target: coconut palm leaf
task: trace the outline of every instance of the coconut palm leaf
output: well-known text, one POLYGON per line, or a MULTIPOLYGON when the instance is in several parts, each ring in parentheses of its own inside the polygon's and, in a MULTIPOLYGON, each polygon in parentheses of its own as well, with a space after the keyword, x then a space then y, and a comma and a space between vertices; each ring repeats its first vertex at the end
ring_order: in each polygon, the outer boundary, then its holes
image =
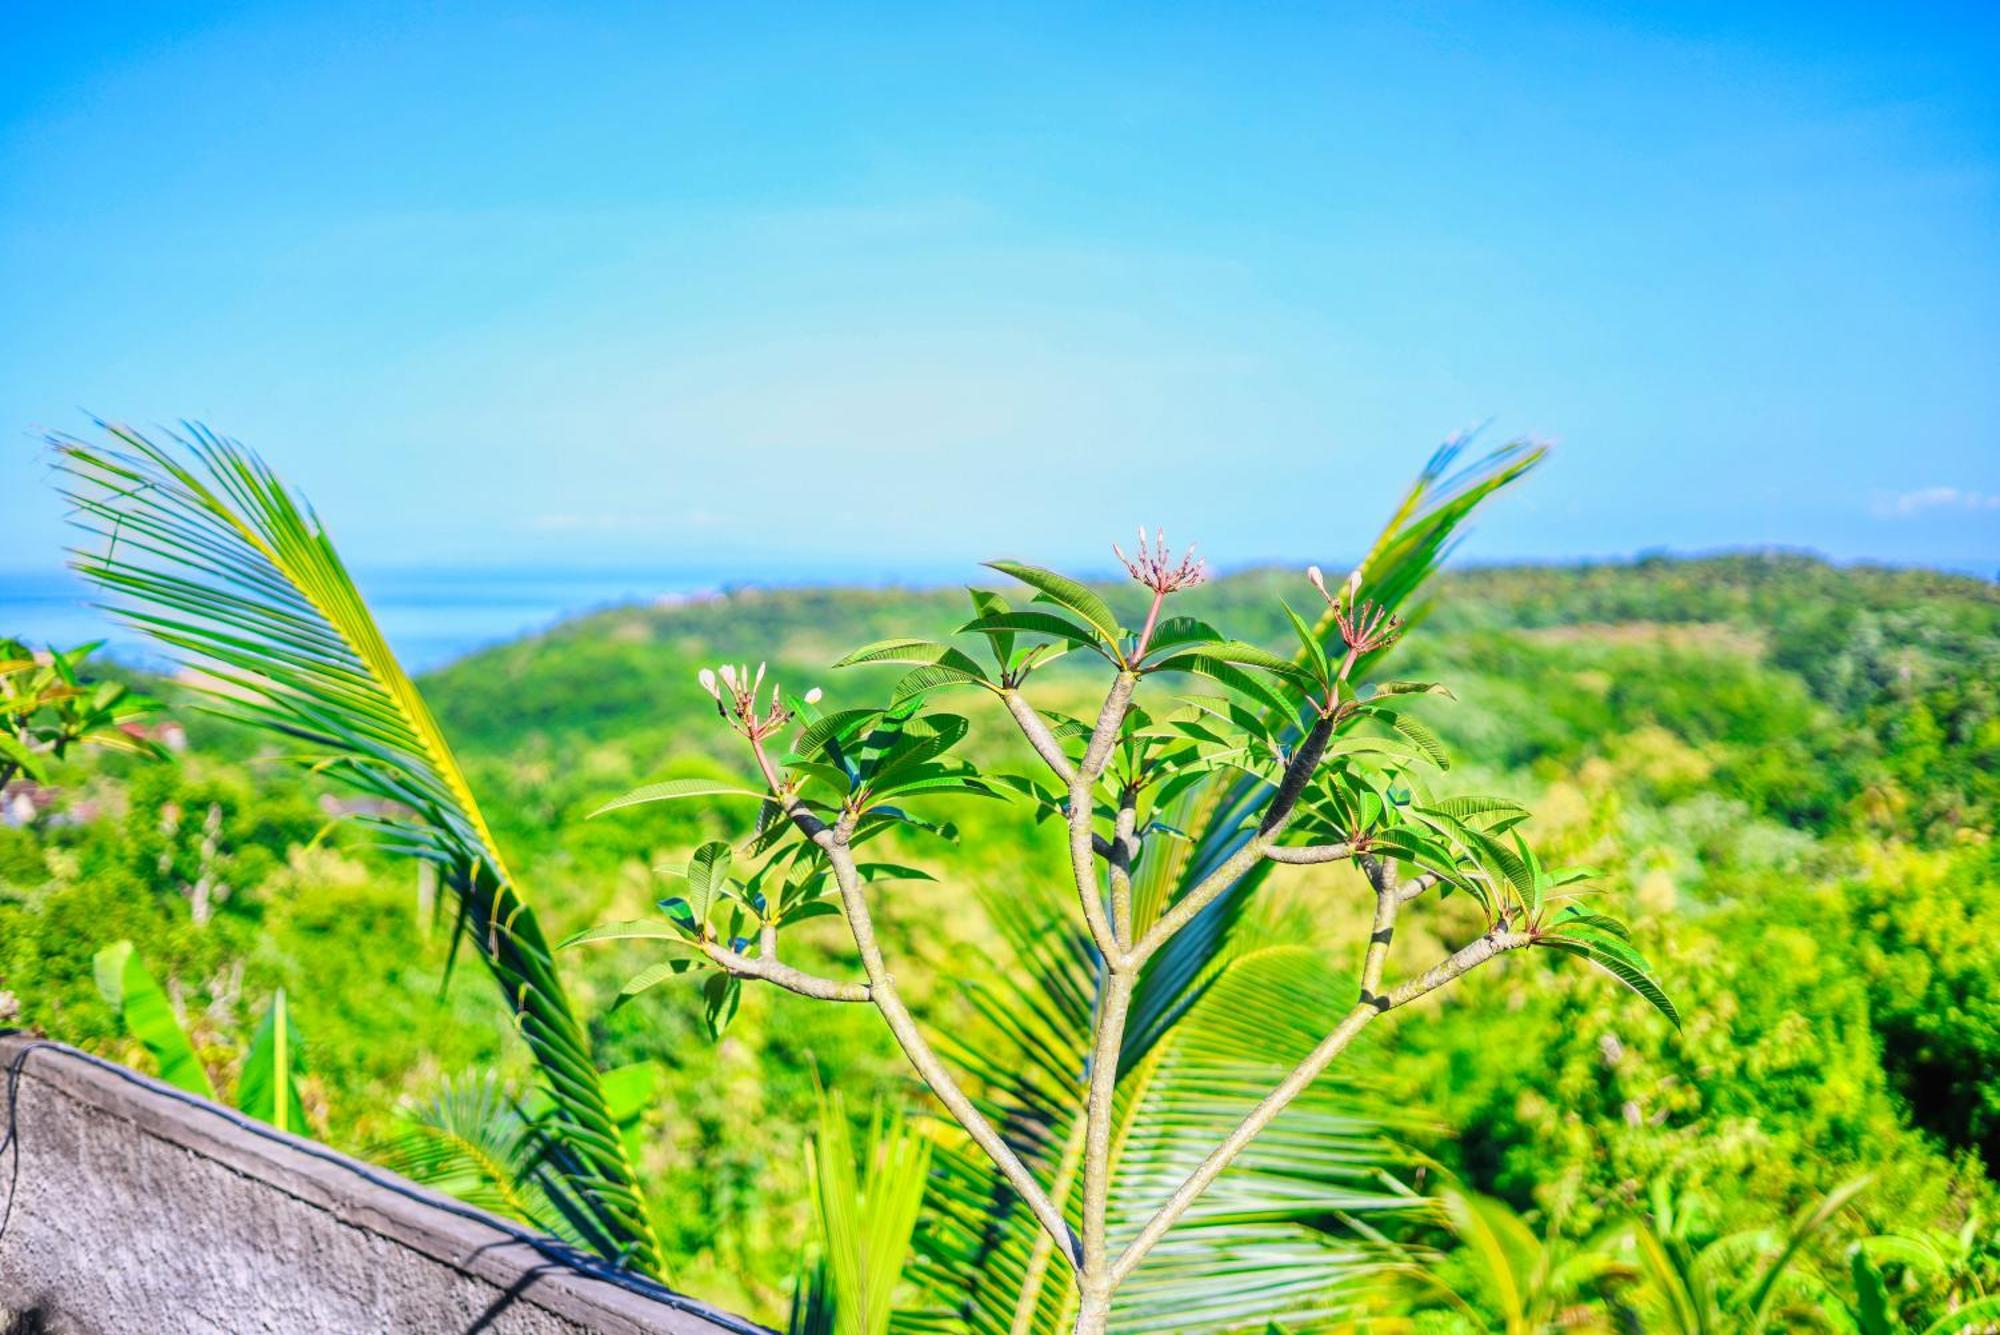
POLYGON ((1653 1216, 1633 1222, 1621 1231, 1637 1258, 1638 1289, 1625 1302, 1660 1328, 1681 1335, 1718 1335, 1724 1331, 1760 1332, 1769 1329, 1779 1313, 1780 1298, 1788 1289, 1808 1292, 1824 1289, 1825 1284, 1796 1266, 1807 1243, 1871 1184, 1866 1176, 1845 1182, 1799 1212, 1786 1232, 1758 1228, 1727 1234, 1696 1249, 1690 1238, 1692 1216, 1656 1184, 1653 1216))
POLYGON ((591 1058, 586 1034, 562 987, 537 919, 514 881, 447 741, 422 697, 392 653, 321 523, 255 455, 198 427, 164 447, 124 428, 108 427, 110 446, 68 438, 52 440, 79 525, 102 539, 102 549, 77 553, 75 569, 110 597, 112 608, 198 670, 217 711, 290 738, 313 767, 401 813, 371 820, 389 845, 434 863, 456 901, 459 940, 470 941, 502 989, 555 1107, 548 1125, 575 1165, 574 1192, 615 1261, 657 1272, 661 1259, 638 1186, 591 1058))
POLYGON ((424 1102, 408 1101, 400 1110, 400 1125, 379 1151, 386 1166, 406 1177, 482 1209, 504 1215, 552 1233, 560 1230, 560 1216, 547 1199, 531 1163, 536 1159, 530 1119, 496 1076, 490 1072, 447 1082, 437 1095, 424 1102))
MULTIPOLYGON (((1120 1331, 1223 1331, 1271 1320, 1309 1322, 1344 1311, 1353 1286, 1386 1259, 1348 1221, 1369 1212, 1407 1207, 1412 1201, 1389 1174, 1403 1159, 1383 1129, 1380 1107, 1352 1084, 1326 1080, 1312 1088, 1253 1145, 1119 1292, 1112 1323, 1120 1331)), ((1248 948, 1217 969, 1216 978, 1121 1085, 1114 1136, 1112 1247, 1134 1235, 1176 1185, 1322 1036, 1333 1015, 1351 1003, 1352 985, 1305 947, 1248 948)), ((1075 1211, 1080 1209, 1081 1101, 1077 1085, 1096 964, 1085 936, 1051 904, 1034 913, 1014 900, 995 923, 1016 940, 1016 979, 972 994, 981 1019, 979 1037, 952 1052, 989 1091, 991 1107, 1019 1149, 1075 1211)), ((1066 1331, 1074 1315, 1066 1272, 1034 1221, 982 1157, 939 1149, 920 1247, 918 1273, 937 1302, 929 1313, 898 1315, 899 1330, 971 1330, 979 1335, 1066 1331)))
POLYGON ((930 1142, 898 1114, 878 1110, 858 1152, 842 1100, 835 1094, 822 1097, 816 1134, 808 1152, 819 1231, 820 1253, 800 1278, 787 1327, 788 1335, 887 1335, 924 1196, 931 1151, 930 1142))
MULTIPOLYGON (((1356 1289, 1390 1260, 1353 1222, 1369 1214, 1415 1206, 1393 1174, 1409 1162, 1387 1133, 1388 1114, 1363 1081, 1348 1076, 1317 1082, 1249 1146, 1120 1291, 1114 1306, 1114 1328, 1133 1331, 1232 1330, 1272 1321, 1309 1327, 1349 1311, 1356 1289)), ((1219 1142, 1322 1038, 1351 1003, 1356 984, 1307 946, 1281 945, 1248 949, 1234 956, 1130 1076, 1121 1100, 1111 1245, 1121 1249, 1219 1142)))

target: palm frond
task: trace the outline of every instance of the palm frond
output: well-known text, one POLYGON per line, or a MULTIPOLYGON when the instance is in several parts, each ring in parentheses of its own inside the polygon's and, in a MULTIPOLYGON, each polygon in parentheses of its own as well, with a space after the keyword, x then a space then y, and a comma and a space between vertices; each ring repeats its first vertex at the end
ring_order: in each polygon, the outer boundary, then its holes
POLYGON ((496 1076, 489 1073, 448 1082, 438 1094, 426 1102, 409 1101, 402 1107, 399 1126, 380 1150, 385 1166, 411 1179, 482 1209, 501 1214, 553 1233, 559 1229, 559 1216, 542 1193, 530 1165, 535 1156, 529 1119, 496 1076))
POLYGON ((931 1148, 929 1141, 898 1114, 878 1109, 866 1140, 857 1151, 843 1101, 835 1094, 822 1097, 816 1134, 809 1151, 813 1195, 820 1227, 820 1254, 799 1281, 787 1335, 888 1335, 925 1191, 931 1148))
MULTIPOLYGON (((1272 1321, 1305 1326, 1330 1320, 1351 1309, 1356 1288, 1392 1260, 1352 1224, 1365 1215, 1419 1205, 1394 1176, 1411 1161, 1388 1134, 1395 1117, 1352 1076, 1318 1081, 1259 1136, 1122 1288, 1114 1304, 1114 1328, 1136 1332, 1239 1329, 1272 1321)), ((1233 957, 1135 1073, 1121 1102, 1111 1246, 1118 1250, 1249 1111, 1319 1042, 1351 1003, 1355 984, 1309 948, 1288 944, 1251 950, 1233 957)))
MULTIPOLYGON (((1113 1328, 1136 1331, 1225 1331, 1273 1320, 1305 1323, 1344 1312, 1354 1285, 1388 1261, 1350 1222, 1360 1215, 1414 1204, 1392 1175, 1404 1158, 1383 1127, 1387 1114, 1361 1089, 1329 1078, 1310 1090, 1253 1145, 1119 1292, 1113 1328)), ((1353 987, 1304 947, 1249 950, 1228 960, 1171 1031, 1122 1082, 1114 1133, 1113 1248, 1135 1234, 1169 1193, 1322 1036, 1353 987)), ((973 994, 984 1026, 980 1038, 953 1051, 991 1095, 991 1108, 1017 1147, 1074 1212, 1080 1208, 1081 1102, 1077 1074, 1087 1031, 1073 1013, 1095 977, 1095 960, 1081 931, 1052 910, 1029 911, 1016 899, 1005 918, 1007 934, 1018 939, 1015 982, 973 994)), ((981 1157, 939 1150, 917 1272, 938 1303, 936 1313, 898 1318, 900 1331, 963 1330, 989 1335, 1062 1332, 1072 1317, 1066 1274, 1033 1219, 981 1157)))
POLYGON ((434 863, 457 901, 458 922, 503 991, 555 1104, 550 1127, 577 1166, 574 1188, 595 1233, 611 1242, 609 1259, 655 1273, 661 1258, 639 1189, 591 1060, 586 1034, 564 991, 536 917, 515 884, 453 752, 416 686, 400 666, 320 522, 252 452, 197 427, 163 447, 126 428, 106 426, 111 446, 59 437, 53 443, 79 526, 103 539, 101 549, 76 553, 75 569, 110 597, 112 610, 177 653, 205 687, 217 711, 302 743, 313 767, 403 813, 374 821, 389 844, 434 863))

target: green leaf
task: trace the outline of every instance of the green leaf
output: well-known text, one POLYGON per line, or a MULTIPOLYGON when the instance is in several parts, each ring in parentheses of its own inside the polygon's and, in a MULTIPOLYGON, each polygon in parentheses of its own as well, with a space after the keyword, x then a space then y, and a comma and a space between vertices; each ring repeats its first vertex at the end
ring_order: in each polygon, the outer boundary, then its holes
POLYGON ((900 864, 876 861, 856 863, 856 870, 864 880, 871 882, 897 880, 909 880, 934 882, 937 878, 921 868, 900 864))
POLYGON ((663 982, 686 973, 695 967, 695 961, 685 958, 678 958, 654 963, 635 975, 622 986, 610 1009, 615 1012, 636 997, 663 982))
POLYGON ((779 926, 786 926, 820 917, 838 916, 842 911, 838 904, 829 899, 822 898, 806 902, 787 909, 778 920, 779 926))
POLYGON ((1123 629, 1107 604, 1084 586, 1053 571, 1012 561, 995 561, 986 563, 991 568, 1012 576, 1036 589, 1039 595, 1077 614, 1098 631, 1107 643, 1116 645, 1123 629))
POLYGON ((1318 681, 1324 683, 1331 681, 1335 675, 1322 639, 1296 612, 1287 601, 1280 600, 1280 604, 1301 646, 1301 651, 1318 681))
POLYGON ((1555 918, 1545 931, 1534 938, 1533 944, 1577 954, 1611 975, 1650 1003, 1678 1028, 1682 1020, 1677 1008, 1654 977, 1647 962, 1621 935, 1594 925, 1590 920, 1594 915, 1565 911, 1555 918))
POLYGON ((1263 681, 1233 664, 1203 653, 1194 653, 1175 657, 1155 666, 1204 676, 1248 697, 1257 704, 1282 717, 1297 717, 1298 704, 1287 700, 1263 681))
POLYGON ((736 786, 723 781, 697 778, 684 778, 664 781, 638 787, 590 812, 588 818, 595 818, 611 811, 642 804, 708 796, 737 796, 757 798, 768 796, 765 792, 736 786))
POLYGON ((1450 690, 1439 683, 1396 680, 1389 680, 1375 684, 1370 698, 1404 695, 1436 695, 1451 699, 1456 698, 1450 690))
POLYGON ((952 795, 985 798, 998 798, 1002 796, 970 772, 953 772, 932 774, 909 774, 875 789, 876 798, 895 797, 899 799, 919 795, 952 795))
POLYGON ((613 940, 662 940, 685 944, 685 932, 665 918, 608 923, 595 926, 579 931, 561 942, 559 948, 566 949, 582 944, 613 940))
POLYGON ((1257 646, 1241 641, 1223 641, 1202 646, 1199 652, 1208 657, 1235 664, 1259 669, 1297 685, 1309 688, 1315 684, 1312 674, 1301 668, 1293 661, 1271 653, 1257 646))
POLYGON ((789 1329, 795 1335, 889 1335, 893 1306, 929 1179, 930 1141, 894 1113, 876 1112, 866 1144, 857 1153, 842 1100, 835 1094, 821 1098, 817 1132, 808 1147, 808 1160, 818 1221, 823 1265, 802 1284, 789 1329), (831 1312, 833 1318, 816 1328, 808 1323, 807 1311, 831 1312))
POLYGON ((1449 770, 1451 766, 1450 757, 1442 742, 1428 726, 1413 718, 1400 714, 1390 716, 1391 727, 1411 742, 1440 770, 1449 770))
POLYGON ((695 850, 686 873, 690 888, 689 902, 697 922, 710 923, 715 906, 725 893, 732 856, 730 845, 726 841, 706 841, 695 850))
POLYGON ((1488 815, 1513 816, 1526 816, 1526 809, 1518 803, 1502 797, 1477 795, 1463 795, 1439 799, 1430 803, 1417 805, 1415 810, 1422 814, 1432 814, 1444 816, 1458 822, 1469 822, 1488 815))
POLYGON ((1187 615, 1162 619, 1156 626, 1148 650, 1154 653, 1176 646, 1194 643, 1218 642, 1226 638, 1207 622, 1187 615))
POLYGON ((298 1135, 307 1134, 303 1105, 297 1085, 297 1075, 302 1069, 303 1042, 290 1017, 285 990, 277 989, 244 1059, 237 1090, 238 1109, 283 1131, 298 1135))
POLYGON ((107 1003, 119 1012, 128 1032, 145 1046, 155 1060, 163 1082, 212 1101, 217 1096, 164 992, 139 960, 129 939, 102 948, 93 959, 93 972, 97 986, 107 1003))
POLYGON ((1956 1311, 1939 1318, 1925 1329, 1922 1335, 1982 1335, 2000 1324, 2000 1295, 1992 1295, 1970 1301, 1956 1311))
MULTIPOLYGON (((1010 612, 1012 608, 1006 599, 994 592, 973 588, 967 588, 976 619, 984 619, 1010 612)), ((997 631, 989 633, 989 643, 997 666, 1004 675, 1008 670, 1015 649, 1015 636, 1012 632, 997 631)))
POLYGON ((719 1041, 738 1011, 741 994, 741 980, 732 974, 718 971, 707 978, 702 987, 704 1021, 711 1039, 719 1041))
POLYGON ((930 665, 916 668, 900 677, 891 691, 891 705, 897 706, 923 697, 934 691, 965 685, 991 688, 992 682, 982 673, 971 673, 943 665, 930 665))
POLYGON ((1064 641, 1095 650, 1102 650, 1101 638, 1084 627, 1052 613, 1031 610, 997 614, 976 619, 958 628, 958 633, 977 633, 990 635, 1026 633, 1052 636, 1064 641))
POLYGON ((1859 1335, 1895 1335, 1897 1323, 1892 1322, 1889 1297, 1882 1275, 1862 1248, 1856 1245, 1849 1253, 1850 1276, 1855 1295, 1854 1315, 1859 1335))
POLYGON ((31 779, 42 782, 47 776, 46 762, 43 756, 29 748, 6 731, 0 731, 0 757, 10 761, 31 779))
POLYGON ((883 716, 883 710, 850 709, 832 713, 803 729, 792 751, 798 758, 809 759, 832 743, 842 747, 864 728, 883 716))
POLYGON ((922 665, 941 665, 979 680, 985 680, 985 674, 976 662, 961 650, 939 642, 905 638, 878 641, 854 651, 832 664, 835 669, 871 663, 896 663, 922 665))

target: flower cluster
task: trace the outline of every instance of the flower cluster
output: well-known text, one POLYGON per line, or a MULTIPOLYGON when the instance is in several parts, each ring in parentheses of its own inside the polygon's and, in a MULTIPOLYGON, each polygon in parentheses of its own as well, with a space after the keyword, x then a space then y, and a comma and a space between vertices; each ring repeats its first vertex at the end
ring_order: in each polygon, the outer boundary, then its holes
POLYGON ((1358 569, 1351 574, 1339 593, 1330 592, 1320 568, 1311 565, 1307 572, 1308 578, 1331 609, 1343 641, 1354 655, 1359 655, 1385 648, 1399 637, 1404 628, 1402 621, 1380 605, 1359 599, 1361 573, 1358 569))
MULTIPOLYGON (((753 742, 761 742, 784 728, 795 716, 784 703, 780 689, 774 682, 768 708, 759 713, 758 698, 766 674, 766 664, 760 662, 753 677, 747 666, 723 664, 718 672, 703 667, 698 674, 699 682, 716 703, 718 714, 738 733, 753 742)), ((816 703, 822 693, 814 687, 803 697, 807 704, 816 703)))
POLYGON ((1208 578, 1205 566, 1195 555, 1193 544, 1177 563, 1169 553, 1164 530, 1159 531, 1150 550, 1146 530, 1142 525, 1138 530, 1139 542, 1136 556, 1127 556, 1115 542, 1112 549, 1133 579, 1160 597, 1195 586, 1208 578))

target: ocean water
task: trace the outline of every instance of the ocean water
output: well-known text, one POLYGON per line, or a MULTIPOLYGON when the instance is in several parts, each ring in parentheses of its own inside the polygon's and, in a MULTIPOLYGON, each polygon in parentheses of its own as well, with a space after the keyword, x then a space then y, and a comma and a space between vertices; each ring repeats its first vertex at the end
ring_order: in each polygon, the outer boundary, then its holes
MULTIPOLYGON (((393 649, 407 668, 417 672, 438 667, 477 649, 545 629, 568 617, 605 607, 649 603, 666 596, 696 593, 715 587, 714 581, 671 571, 395 569, 355 574, 393 649)), ((172 661, 155 645, 94 606, 91 591, 68 572, 0 572, 0 635, 63 646, 99 639, 107 641, 105 652, 127 662, 157 668, 172 661)))

